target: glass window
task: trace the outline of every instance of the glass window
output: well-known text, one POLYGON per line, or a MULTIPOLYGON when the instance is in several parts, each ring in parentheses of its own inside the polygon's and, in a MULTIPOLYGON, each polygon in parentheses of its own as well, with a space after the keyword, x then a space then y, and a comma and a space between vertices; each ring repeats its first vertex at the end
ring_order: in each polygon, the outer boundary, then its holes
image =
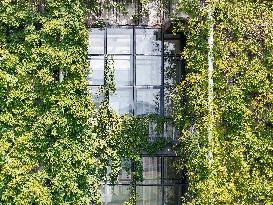
POLYGON ((139 197, 137 197, 136 202, 137 205, 162 205, 162 194, 161 187, 159 186, 137 186, 136 189, 137 193, 139 197))
POLYGON ((104 40, 105 30, 103 29, 96 28, 92 28, 89 33, 89 40, 88 53, 91 54, 104 54, 104 40))
POLYGON ((180 81, 181 70, 182 64, 179 58, 174 56, 170 57, 167 55, 175 55, 180 53, 180 47, 183 46, 180 40, 183 36, 169 33, 164 33, 165 48, 164 57, 162 54, 162 36, 161 29, 133 27, 123 27, 107 28, 103 29, 97 28, 90 29, 89 46, 89 53, 91 57, 90 62, 90 71, 87 77, 90 86, 104 85, 104 72, 105 60, 102 54, 108 55, 112 56, 115 70, 114 77, 116 87, 125 87, 132 86, 134 94, 123 91, 119 91, 110 97, 111 105, 119 114, 132 113, 139 115, 148 114, 160 114, 170 116, 172 111, 171 93, 174 85, 180 81), (121 100, 124 100, 123 105, 125 102, 131 103, 126 107, 121 105, 121 100), (164 85, 162 77, 164 72, 164 85), (160 92, 161 88, 164 92, 160 92))
POLYGON ((136 37, 136 54, 156 55, 161 55, 162 49, 161 43, 162 45, 161 37, 161 33, 160 29, 135 29, 136 37))
POLYGON ((159 108, 160 102, 160 89, 146 89, 140 88, 136 90, 136 114, 139 115, 147 114, 158 113, 160 112, 159 108))
MULTIPOLYGON (((185 183, 185 174, 181 171, 176 171, 177 169, 176 164, 182 161, 180 157, 163 156, 159 157, 150 157, 142 156, 143 172, 143 182, 138 182, 133 186, 137 193, 136 204, 143 205, 181 205, 181 198, 182 194, 186 192, 187 186, 183 182, 185 183), (164 196, 164 202, 163 199, 163 194, 164 196)), ((115 186, 109 185, 104 186, 103 193, 103 200, 105 205, 112 204, 121 204, 127 199, 129 199, 130 194, 128 190, 131 176, 125 169, 125 167, 129 167, 133 168, 128 161, 124 161, 122 164, 122 170, 119 176, 119 181, 115 186)))
POLYGON ((90 85, 89 90, 91 93, 92 99, 96 106, 96 108, 99 108, 99 106, 103 100, 104 98, 99 92, 99 87, 97 86, 91 86, 90 85))
POLYGON ((181 80, 182 68, 182 61, 174 55, 179 54, 183 45, 180 41, 183 37, 180 35, 174 35, 170 33, 164 33, 165 52, 162 55, 162 34, 161 29, 133 27, 125 27, 105 28, 106 29, 95 28, 91 29, 89 43, 90 71, 87 77, 90 86, 104 85, 104 73, 105 59, 102 55, 110 55, 113 60, 115 85, 118 87, 126 87, 131 86, 135 93, 126 95, 125 91, 117 93, 110 97, 111 104, 116 111, 122 111, 118 114, 127 113, 133 113, 138 115, 149 114, 160 114, 170 116, 172 111, 172 105, 171 96, 174 86, 181 80), (122 99, 129 103, 127 109, 119 103, 122 99))
POLYGON ((118 177, 118 183, 123 184, 129 184, 131 180, 131 162, 129 161, 122 161, 121 165, 121 169, 120 173, 118 177))
POLYGON ((156 122, 152 121, 150 121, 149 124, 149 138, 151 141, 155 141, 158 136, 159 138, 159 134, 161 136, 163 135, 161 134, 163 129, 161 126, 159 128, 159 126, 156 122), (162 130, 160 129, 162 128, 162 130))
POLYGON ((130 54, 132 53, 133 41, 133 31, 132 29, 124 28, 108 28, 107 31, 107 53, 110 54, 130 54))
POLYGON ((131 56, 115 56, 113 57, 115 73, 116 86, 132 85, 133 81, 133 71, 132 60, 131 56))
POLYGON ((161 57, 159 56, 137 56, 136 59, 136 85, 161 85, 161 57))
POLYGON ((181 41, 178 39, 167 39, 165 40, 164 41, 164 54, 167 55, 179 55, 181 52, 181 48, 180 50, 181 45, 181 41))
POLYGON ((117 88, 114 94, 109 96, 109 103, 110 105, 117 113, 122 114, 132 113, 132 109, 133 105, 132 106, 133 94, 133 89, 131 88, 117 88))
POLYGON ((142 161, 143 163, 143 184, 160 184, 161 182, 161 157, 143 157, 142 161))
POLYGON ((167 138, 171 139, 175 141, 176 140, 178 140, 178 130, 176 129, 175 128, 171 123, 164 123, 164 137, 167 138))
POLYGON ((167 86, 173 86, 177 84, 181 79, 181 75, 182 71, 181 69, 182 69, 181 61, 175 58, 169 57, 164 57, 164 85, 167 86))
POLYGON ((90 60, 89 59, 90 65, 90 70, 88 74, 87 78, 89 85, 103 85, 104 83, 104 57, 102 56, 92 56, 90 60))
MULTIPOLYGON (((163 43, 161 29, 151 29, 136 27, 120 27, 100 29, 92 29, 89 38, 89 46, 88 53, 90 57, 90 70, 87 79, 91 88, 91 93, 94 101, 98 107, 104 97, 99 94, 100 85, 104 85, 104 69, 106 61, 104 56, 109 55, 113 61, 115 75, 116 93, 109 95, 109 104, 119 114, 134 114, 138 115, 153 114, 162 114, 166 116, 170 116, 172 111, 172 105, 171 94, 175 84, 179 82, 183 64, 181 60, 176 56, 180 54, 183 45, 180 41, 182 36, 170 34, 164 34, 164 56, 162 49, 163 43)), ((174 163, 181 161, 180 158, 163 155, 154 157, 142 157, 143 169, 143 182, 137 182, 134 186, 137 192, 136 204, 141 205, 172 205, 181 204, 181 196, 185 191, 185 186, 181 184, 186 182, 186 174, 182 171, 177 172, 174 163)), ((108 205, 118 205, 122 204, 130 198, 129 186, 133 174, 131 169, 135 169, 136 164, 123 164, 115 186, 109 184, 102 187, 103 197, 103 204, 108 205)), ((149 124, 149 136, 150 140, 155 140, 158 136, 157 129, 163 132, 159 136, 177 140, 178 133, 174 128, 171 123, 165 123, 157 127, 156 123, 152 121, 149 124)), ((171 155, 172 152, 164 152, 171 155)))
POLYGON ((173 89, 172 87, 164 87, 164 115, 167 116, 171 116, 173 111, 173 103, 171 93, 172 95, 173 89))
POLYGON ((176 185, 174 186, 165 186, 164 189, 164 205, 178 205, 182 204, 181 198, 182 194, 182 185, 176 185))
POLYGON ((104 205, 120 205, 129 200, 130 196, 129 186, 121 185, 110 186, 108 185, 104 185, 102 189, 102 201, 104 205))
POLYGON ((177 166, 181 159, 180 157, 164 157, 163 164, 164 162, 164 183, 167 184, 172 184, 181 182, 181 180, 185 177, 182 171, 180 169, 179 171, 177 166))

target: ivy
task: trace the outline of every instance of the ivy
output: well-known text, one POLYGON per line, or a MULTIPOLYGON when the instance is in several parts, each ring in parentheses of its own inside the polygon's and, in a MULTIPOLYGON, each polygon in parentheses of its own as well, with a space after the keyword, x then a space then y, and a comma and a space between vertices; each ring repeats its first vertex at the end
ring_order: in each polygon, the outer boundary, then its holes
MULTIPOLYGON (((107 65, 105 74, 106 86, 100 89, 100 93, 106 98, 96 110, 87 88, 86 76, 89 68, 86 61, 87 51, 87 27, 106 24, 100 17, 101 1, 59 0, 36 1, 12 0, 1 0, 0 5, 0 167, 0 204, 96 204, 100 204, 100 188, 103 181, 115 182, 120 171, 122 161, 133 161, 136 166, 132 173, 132 184, 142 180, 142 166, 141 155, 144 151, 151 155, 173 145, 169 138, 159 137, 153 142, 148 139, 150 122, 155 122, 157 135, 162 137, 164 124, 174 122, 155 115, 134 117, 117 115, 109 106, 108 95, 115 93, 113 60, 111 56, 106 56, 107 65)), ((180 144, 177 148, 183 157, 182 166, 188 171, 189 189, 184 199, 186 204, 272 204, 272 172, 273 168, 272 143, 273 124, 272 61, 273 38, 272 33, 272 2, 254 0, 230 1, 209 1, 204 6, 197 1, 180 1, 178 7, 179 11, 189 14, 189 22, 184 22, 174 18, 174 28, 187 33, 187 46, 182 55, 187 63, 185 80, 176 88, 173 98, 175 102, 175 123, 181 133, 180 144), (208 33, 207 4, 213 4, 214 8, 215 39, 214 50, 214 96, 213 163, 210 170, 208 164, 208 152, 207 125, 212 122, 208 119, 207 98, 207 39, 208 33)), ((127 15, 125 9, 126 5, 110 1, 103 1, 103 7, 107 10, 116 9, 127 15)), ((134 22, 149 16, 150 1, 143 0, 143 12, 133 14, 134 22)), ((128 203, 132 203, 137 196, 131 188, 131 198, 128 203)), ((164 1, 157 4, 160 8, 169 2, 164 1)))
POLYGON ((273 133, 272 118, 273 99, 272 90, 273 85, 272 74, 272 46, 273 30, 272 1, 218 1, 208 1, 204 6, 197 1, 185 1, 180 4, 180 11, 190 14, 189 23, 176 21, 176 28, 186 32, 187 38, 187 46, 183 53, 183 57, 187 63, 186 71, 187 75, 184 81, 178 86, 174 97, 175 105, 175 121, 181 132, 181 139, 182 147, 179 152, 185 157, 183 165, 188 171, 189 188, 184 198, 185 204, 272 204, 273 146, 272 133, 273 133), (207 42, 209 23, 207 19, 207 9, 211 4, 214 8, 214 65, 213 79, 214 83, 213 120, 213 161, 211 170, 208 163, 208 156, 209 146, 207 129, 209 125, 207 97, 208 78, 207 65, 208 46, 207 42))
MULTIPOLYGON (((15 1, 3 0, 0 4, 0 147, 0 204, 55 204, 101 204, 101 197, 100 188, 104 181, 115 182, 120 171, 122 161, 133 161, 135 165, 132 184, 142 180, 142 162, 141 155, 144 151, 152 155, 167 146, 169 142, 162 137, 154 142, 149 141, 147 137, 149 133, 148 127, 151 120, 158 124, 157 133, 162 135, 163 129, 163 120, 157 116, 135 117, 117 115, 110 107, 106 96, 115 93, 113 60, 111 56, 107 56, 105 71, 106 86, 100 89, 100 94, 106 97, 97 111, 87 88, 86 76, 89 69, 86 58, 89 21, 100 23, 101 19, 93 18, 91 14, 100 10, 100 2, 94 1, 65 0, 29 1, 19 0, 15 1)), ((137 197, 132 188, 130 203, 137 197)))

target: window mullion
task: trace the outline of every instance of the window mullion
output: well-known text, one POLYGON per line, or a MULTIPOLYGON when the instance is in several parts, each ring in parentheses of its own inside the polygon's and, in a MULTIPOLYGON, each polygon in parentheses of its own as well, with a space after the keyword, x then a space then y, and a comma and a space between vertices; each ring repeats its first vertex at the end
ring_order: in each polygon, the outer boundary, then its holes
POLYGON ((164 184, 163 186, 164 180, 164 158, 162 155, 161 160, 161 184, 162 198, 162 205, 164 205, 164 197, 165 193, 164 192, 164 184))
POLYGON ((164 36, 162 28, 161 29, 161 49, 162 47, 161 56, 161 89, 160 94, 161 92, 160 101, 160 105, 161 103, 160 109, 160 113, 163 117, 164 115, 164 36))
POLYGON ((132 53, 133 63, 133 90, 133 115, 135 115, 136 107, 136 86, 135 88, 136 84, 136 53, 135 55, 136 51, 136 43, 135 32, 135 28, 133 25, 133 49, 132 53))
MULTIPOLYGON (((106 85, 105 74, 105 69, 107 65, 107 27, 105 28, 104 43, 104 86, 106 85)), ((109 92, 107 92, 105 98, 107 98, 109 104, 109 92)))

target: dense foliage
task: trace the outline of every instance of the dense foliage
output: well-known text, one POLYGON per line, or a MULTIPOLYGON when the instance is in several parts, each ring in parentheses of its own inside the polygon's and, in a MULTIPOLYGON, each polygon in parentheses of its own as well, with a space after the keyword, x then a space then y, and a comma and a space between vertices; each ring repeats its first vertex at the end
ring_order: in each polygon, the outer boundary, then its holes
POLYGON ((0 65, 1 69, 0 102, 0 127, 1 131, 0 144, 0 204, 86 204, 88 199, 97 197, 96 188, 99 184, 99 177, 100 161, 95 154, 101 142, 96 138, 95 125, 92 119, 93 107, 86 88, 86 79, 87 65, 86 61, 87 49, 87 33, 84 24, 84 13, 78 1, 48 1, 44 5, 41 0, 36 3, 24 1, 12 1, 6 0, 0 2, 0 65), (66 74, 62 80, 62 73, 66 74))
MULTIPOLYGON (((162 148, 165 142, 160 139, 153 143, 148 141, 148 125, 153 115, 146 118, 135 118, 127 116, 119 116, 110 109, 107 100, 102 101, 99 109, 95 110, 87 85, 86 78, 89 67, 86 60, 89 22, 88 15, 99 9, 100 4, 96 1, 62 0, 33 1, 17 0, 2 0, 0 4, 0 204, 89 204, 100 204, 100 185, 105 181, 115 181, 120 170, 121 160, 133 160, 137 166, 133 178, 135 180, 141 180, 141 154, 144 150, 152 153, 162 148)), ((113 68, 109 67, 105 74, 106 84, 100 93, 107 98, 110 92, 114 92, 113 75, 113 68)), ((135 197, 134 192, 131 197, 135 197)))
MULTIPOLYGON (((100 12, 100 1, 60 0, 35 1, 17 0, 1 0, 0 5, 0 204, 77 204, 100 204, 100 186, 103 181, 115 181, 119 173, 122 160, 133 160, 137 166, 133 173, 132 183, 141 179, 141 153, 146 152, 153 154, 168 144, 161 137, 155 142, 150 142, 147 137, 149 121, 157 122, 159 135, 165 119, 154 116, 141 117, 119 116, 110 109, 107 96, 115 90, 113 82, 113 68, 109 67, 105 73, 106 84, 100 91, 105 98, 97 111, 94 107, 87 86, 86 78, 88 67, 86 59, 87 53, 87 27, 99 20, 95 14, 100 12)), ((183 147, 180 154, 184 156, 184 166, 188 171, 189 189, 184 201, 190 204, 272 204, 273 180, 273 104, 272 77, 273 55, 273 10, 271 1, 246 0, 238 1, 208 1, 214 8, 215 39, 214 48, 214 119, 208 119, 207 98, 207 52, 208 24, 213 23, 207 21, 207 6, 200 5, 199 0, 193 1, 181 1, 179 9, 191 16, 189 22, 176 21, 174 26, 188 34, 187 47, 183 54, 187 64, 187 77, 176 90, 175 101, 175 118, 177 126, 180 130, 183 147), (208 145, 207 128, 212 121, 213 125, 213 145, 208 145), (208 167, 208 147, 213 148, 213 165, 208 167)), ((119 4, 109 5, 107 0, 104 4, 122 9, 119 4)), ((132 189, 132 198, 136 196, 132 189)))
POLYGON ((188 204, 273 204, 273 198, 273 84, 273 9, 271 1, 246 0, 236 1, 228 0, 216 1, 208 1, 206 5, 202 5, 197 1, 181 1, 180 10, 191 15, 188 23, 179 22, 177 28, 187 33, 187 46, 182 55, 187 63, 186 78, 177 89, 175 97, 174 95, 176 112, 175 116, 177 125, 181 131, 181 141, 183 145, 181 153, 185 158, 184 164, 188 172, 189 188, 184 200, 188 204), (210 23, 214 23, 214 69, 213 78, 214 82, 213 117, 209 119, 208 104, 208 31, 210 23), (213 138, 210 144, 208 140, 208 131, 209 123, 213 123, 213 138), (208 20, 208 7, 213 7, 213 22, 208 20), (213 162, 211 168, 209 164, 209 149, 212 149, 213 162))

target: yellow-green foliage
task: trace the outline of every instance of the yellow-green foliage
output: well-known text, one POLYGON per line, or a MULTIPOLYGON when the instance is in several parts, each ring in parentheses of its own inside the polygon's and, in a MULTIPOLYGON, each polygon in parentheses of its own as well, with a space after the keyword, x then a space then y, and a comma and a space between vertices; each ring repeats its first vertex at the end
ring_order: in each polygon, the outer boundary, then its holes
POLYGON ((86 204, 89 199, 99 198, 96 187, 100 184, 98 175, 100 160, 95 157, 96 149, 96 136, 91 118, 93 107, 86 88, 86 79, 87 65, 86 60, 87 42, 87 31, 84 25, 84 14, 79 1, 61 1, 49 0, 42 4, 43 1, 3 0, 0 4, 0 204, 86 204), (59 73, 61 69, 65 74, 64 81, 59 82, 59 73))
POLYGON ((248 0, 234 1, 230 0, 218 1, 207 1, 205 6, 200 5, 198 1, 187 1, 181 2, 181 11, 187 12, 191 17, 188 23, 177 25, 178 29, 185 30, 188 38, 186 48, 183 55, 187 63, 186 78, 177 89, 177 94, 174 98, 176 111, 175 115, 177 124, 181 131, 181 141, 183 145, 181 152, 185 157, 184 163, 188 171, 189 183, 188 194, 184 197, 187 204, 273 204, 273 9, 271 1, 252 1, 248 0), (208 116, 207 72, 208 66, 207 62, 208 48, 208 25, 207 14, 208 4, 212 4, 214 8, 214 69, 213 77, 214 81, 214 100, 213 159, 212 169, 209 169, 208 160, 208 138, 207 129, 209 121, 208 116))
MULTIPOLYGON (((87 44, 88 38, 86 24, 86 14, 98 9, 100 5, 97 1, 61 0, 32 1, 20 0, 0 0, 0 7, 0 204, 34 205, 83 204, 100 204, 100 186, 102 182, 107 180, 115 181, 120 170, 120 164, 122 160, 133 160, 139 165, 133 178, 135 180, 141 180, 141 160, 140 155, 143 151, 154 152, 162 148, 165 142, 159 139, 156 143, 149 142, 147 137, 149 117, 144 119, 117 115, 109 108, 107 99, 102 103, 99 110, 95 110, 87 87, 86 77, 88 72, 87 55, 87 44), (59 79, 61 73, 65 74, 63 80, 59 79)), ((115 90, 113 82, 113 69, 105 73, 107 81, 102 94, 106 96, 115 90)))

